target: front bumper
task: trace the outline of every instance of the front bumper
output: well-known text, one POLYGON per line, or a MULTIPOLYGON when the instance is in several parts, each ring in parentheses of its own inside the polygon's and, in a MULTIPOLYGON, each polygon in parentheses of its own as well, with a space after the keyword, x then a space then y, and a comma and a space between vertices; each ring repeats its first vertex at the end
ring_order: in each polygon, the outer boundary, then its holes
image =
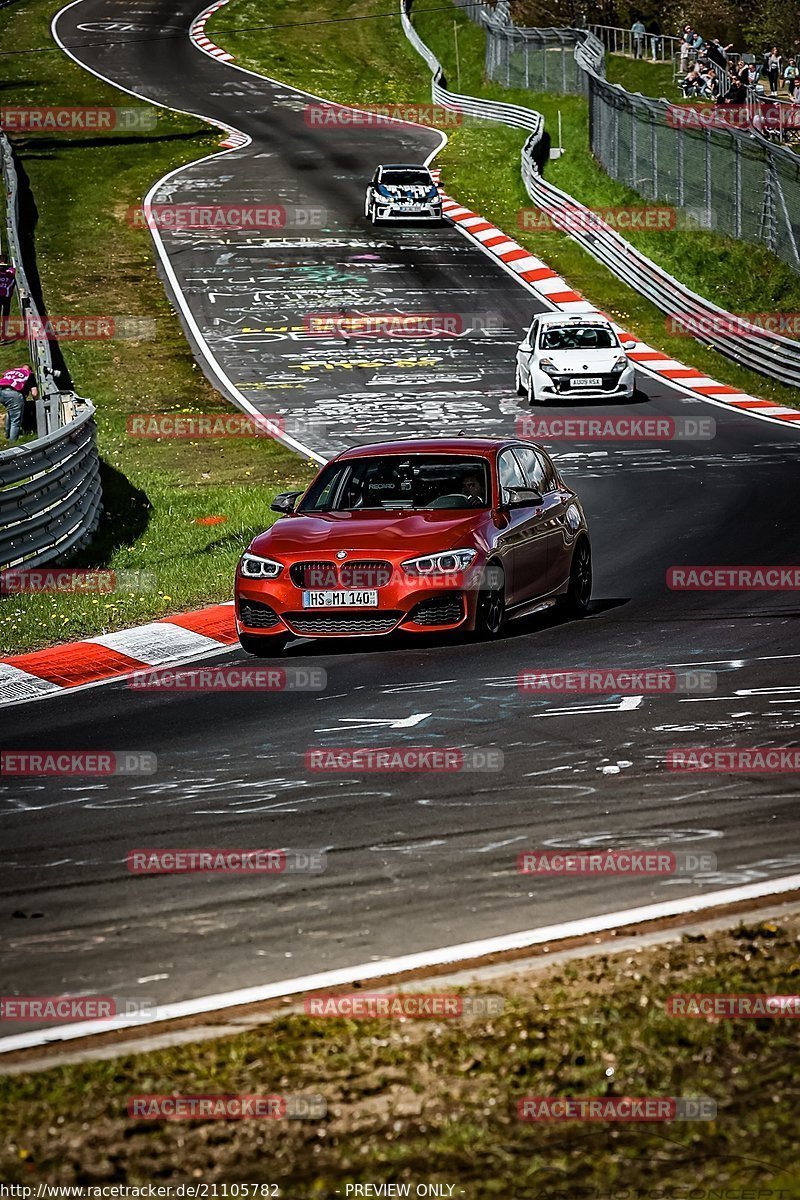
POLYGON ((397 207, 387 203, 376 202, 374 210, 376 219, 381 220, 394 220, 398 221, 409 220, 442 220, 442 204, 432 204, 416 206, 412 208, 397 207))
POLYGON ((235 596, 235 611, 237 632, 255 636, 342 637, 365 636, 384 636, 399 630, 420 634, 473 629, 479 590, 463 577, 431 586, 424 581, 392 581, 378 589, 378 606, 366 608, 302 608, 303 589, 282 576, 276 581, 250 580, 237 573, 235 596))
POLYGON ((601 386, 584 387, 572 385, 571 380, 582 378, 583 373, 552 375, 537 368, 532 368, 532 377, 536 396, 564 399, 582 396, 592 398, 632 398, 634 392, 635 370, 632 365, 615 374, 607 372, 600 375, 602 382, 601 386))

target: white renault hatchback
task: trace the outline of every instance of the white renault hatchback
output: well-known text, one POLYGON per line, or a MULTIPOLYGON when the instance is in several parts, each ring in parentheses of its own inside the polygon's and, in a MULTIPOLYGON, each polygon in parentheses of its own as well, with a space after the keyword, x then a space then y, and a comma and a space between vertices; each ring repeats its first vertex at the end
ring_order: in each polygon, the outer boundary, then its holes
POLYGON ((631 399, 634 393, 635 368, 625 352, 635 347, 636 341, 621 342, 610 322, 600 315, 586 314, 572 316, 556 313, 546 313, 535 316, 516 353, 516 394, 527 396, 530 404, 545 404, 548 400, 564 402, 570 396, 582 395, 593 398, 631 399))

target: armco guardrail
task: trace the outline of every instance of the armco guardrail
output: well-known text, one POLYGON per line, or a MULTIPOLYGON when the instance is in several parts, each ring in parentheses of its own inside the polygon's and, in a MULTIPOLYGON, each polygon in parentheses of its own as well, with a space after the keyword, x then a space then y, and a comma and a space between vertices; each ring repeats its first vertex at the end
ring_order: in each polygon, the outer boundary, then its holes
MULTIPOLYGON (((436 104, 486 119, 532 131, 521 152, 521 170, 526 189, 533 202, 551 216, 554 223, 622 280, 690 331, 696 330, 698 339, 730 358, 769 377, 794 386, 800 376, 800 343, 790 338, 771 333, 719 307, 695 293, 648 258, 582 204, 543 178, 540 167, 544 157, 544 121, 540 113, 526 107, 456 95, 448 90, 442 66, 420 38, 410 21, 408 0, 401 0, 401 18, 406 36, 433 71, 432 98, 436 104)), ((587 31, 570 30, 587 61, 602 52, 602 45, 587 31)), ((491 12, 484 7, 479 20, 487 27, 495 23, 491 12)))
POLYGON ((13 447, 0 455, 0 569, 22 565, 29 567, 52 561, 85 544, 99 521, 102 501, 93 407, 89 405, 68 425, 33 442, 13 447))
POLYGON ((11 148, 5 135, 0 134, 0 157, 7 199, 6 230, 9 257, 17 272, 17 286, 21 318, 33 317, 33 324, 28 323, 28 355, 38 383, 37 416, 38 439, 10 447, 0 453, 0 569, 21 565, 32 566, 56 560, 86 544, 98 526, 102 505, 102 497, 93 404, 72 394, 58 391, 49 342, 41 326, 40 315, 32 297, 21 252, 18 224, 18 181, 11 148))

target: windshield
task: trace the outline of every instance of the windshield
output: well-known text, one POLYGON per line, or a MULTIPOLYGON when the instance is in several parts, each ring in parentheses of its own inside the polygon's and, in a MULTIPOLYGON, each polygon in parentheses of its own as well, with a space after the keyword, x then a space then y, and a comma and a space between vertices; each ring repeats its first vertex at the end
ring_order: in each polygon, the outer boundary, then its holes
POLYGON ((381 178, 382 184, 397 185, 411 185, 432 186, 432 179, 426 173, 412 170, 393 170, 383 172, 381 178))
POLYGON ((617 347, 619 343, 613 330, 608 327, 595 325, 584 326, 546 327, 541 331, 540 348, 550 350, 574 350, 611 349, 617 347))
POLYGON ((487 508, 490 494, 487 461, 481 458, 468 456, 420 455, 385 455, 335 462, 322 471, 299 506, 297 512, 345 512, 357 510, 415 510, 457 508, 487 508))

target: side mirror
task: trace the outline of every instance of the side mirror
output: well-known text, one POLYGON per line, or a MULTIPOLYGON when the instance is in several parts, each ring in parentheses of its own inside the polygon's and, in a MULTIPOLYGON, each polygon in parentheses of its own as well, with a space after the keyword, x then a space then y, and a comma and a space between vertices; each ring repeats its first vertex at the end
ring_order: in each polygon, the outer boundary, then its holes
POLYGON ((621 343, 622 348, 627 351, 635 349, 638 343, 634 340, 628 339, 621 343))
POLYGON ((277 494, 274 498, 271 504, 271 510, 285 515, 293 513, 297 499, 303 494, 299 490, 292 492, 286 492, 277 494))
POLYGON ((541 494, 536 488, 518 487, 502 488, 502 506, 510 508, 515 507, 534 506, 542 503, 543 499, 541 494))

